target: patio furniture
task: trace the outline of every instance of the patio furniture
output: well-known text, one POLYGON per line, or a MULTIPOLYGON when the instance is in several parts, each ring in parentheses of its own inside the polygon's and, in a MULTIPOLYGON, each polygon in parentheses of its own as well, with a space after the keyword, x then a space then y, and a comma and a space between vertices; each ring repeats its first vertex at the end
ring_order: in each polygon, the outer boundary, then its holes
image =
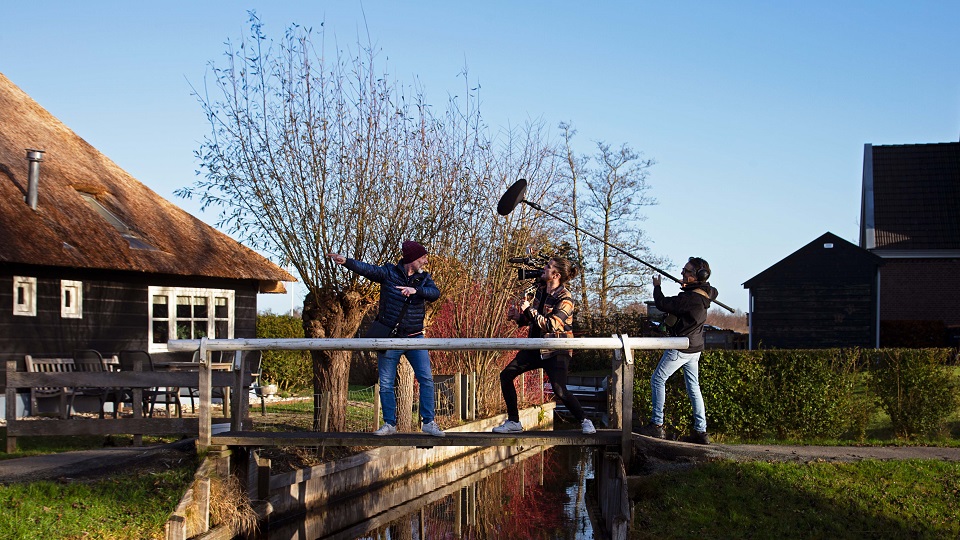
MULTIPOLYGON (((65 419, 69 417, 68 398, 73 394, 73 389, 69 387, 31 387, 30 392, 31 415, 39 416, 39 399, 59 398, 59 417, 65 419)), ((31 355, 25 355, 25 365, 28 373, 64 373, 74 371, 74 358, 37 358, 31 355)))

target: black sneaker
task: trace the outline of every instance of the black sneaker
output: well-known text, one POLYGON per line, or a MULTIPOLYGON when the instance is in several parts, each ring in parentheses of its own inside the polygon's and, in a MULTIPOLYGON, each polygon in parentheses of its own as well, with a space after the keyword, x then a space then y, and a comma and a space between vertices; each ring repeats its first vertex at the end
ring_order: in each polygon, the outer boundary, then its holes
POLYGON ((640 428, 639 433, 646 436, 662 439, 665 439, 665 432, 664 428, 662 424, 658 425, 651 422, 644 426, 640 428))
POLYGON ((694 432, 692 435, 685 436, 680 439, 683 442, 706 445, 710 444, 710 440, 709 435, 705 432, 694 432))

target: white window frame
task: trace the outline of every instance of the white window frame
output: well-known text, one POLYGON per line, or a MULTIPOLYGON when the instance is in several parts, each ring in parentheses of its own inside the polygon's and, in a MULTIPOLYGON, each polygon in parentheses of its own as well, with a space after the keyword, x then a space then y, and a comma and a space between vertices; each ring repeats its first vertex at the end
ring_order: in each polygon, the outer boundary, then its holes
POLYGON ((61 280, 61 298, 60 305, 62 318, 82 318, 83 312, 83 285, 81 281, 67 280, 61 280))
MULTIPOLYGON (((233 339, 234 335, 235 321, 235 290, 171 287, 149 286, 147 299, 148 319, 148 352, 168 352, 167 341, 178 338, 176 334, 178 325, 177 307, 178 297, 203 298, 207 299, 206 335, 221 338, 233 339), (168 308, 167 317, 154 317, 154 300, 155 296, 165 296, 168 308), (154 338, 155 322, 167 322, 166 342, 156 343, 154 338), (216 318, 216 298, 225 298, 227 302, 227 318, 216 318), (216 335, 216 324, 218 320, 227 322, 227 336, 216 335)), ((195 322, 201 320, 191 317, 185 320, 195 322)))
POLYGON ((37 314, 37 278, 33 277, 13 276, 13 298, 12 303, 13 315, 18 316, 30 316, 35 317, 37 314), (24 301, 22 304, 18 303, 19 295, 19 291, 21 287, 24 293, 24 301))

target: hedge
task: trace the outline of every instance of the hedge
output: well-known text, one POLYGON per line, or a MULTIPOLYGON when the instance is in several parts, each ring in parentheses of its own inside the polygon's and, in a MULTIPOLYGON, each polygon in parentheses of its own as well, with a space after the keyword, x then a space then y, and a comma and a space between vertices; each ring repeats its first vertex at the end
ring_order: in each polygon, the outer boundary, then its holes
MULTIPOLYGON (((830 439, 846 435, 861 439, 865 437, 867 424, 880 408, 890 415, 896 434, 905 438, 942 435, 947 420, 960 404, 957 376, 948 368, 956 353, 948 349, 903 350, 899 349, 864 350, 856 349, 829 349, 825 350, 764 350, 746 351, 706 350, 700 360, 700 382, 706 408, 709 431, 751 439, 771 438, 830 439)), ((683 385, 682 374, 677 373, 666 383, 665 426, 672 435, 688 434, 692 426, 692 411, 683 385)), ((650 378, 662 353, 655 351, 645 351, 636 355, 634 417, 643 423, 650 413, 650 378)))

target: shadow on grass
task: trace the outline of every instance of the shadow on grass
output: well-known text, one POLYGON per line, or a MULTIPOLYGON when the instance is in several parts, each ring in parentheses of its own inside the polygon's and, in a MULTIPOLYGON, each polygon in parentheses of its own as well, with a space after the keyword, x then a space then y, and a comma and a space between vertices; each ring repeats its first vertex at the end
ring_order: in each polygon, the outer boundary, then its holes
POLYGON ((633 538, 880 538, 958 538, 960 531, 956 516, 960 514, 960 464, 932 461, 890 462, 868 461, 855 464, 740 463, 721 461, 645 478, 635 495, 633 538))

